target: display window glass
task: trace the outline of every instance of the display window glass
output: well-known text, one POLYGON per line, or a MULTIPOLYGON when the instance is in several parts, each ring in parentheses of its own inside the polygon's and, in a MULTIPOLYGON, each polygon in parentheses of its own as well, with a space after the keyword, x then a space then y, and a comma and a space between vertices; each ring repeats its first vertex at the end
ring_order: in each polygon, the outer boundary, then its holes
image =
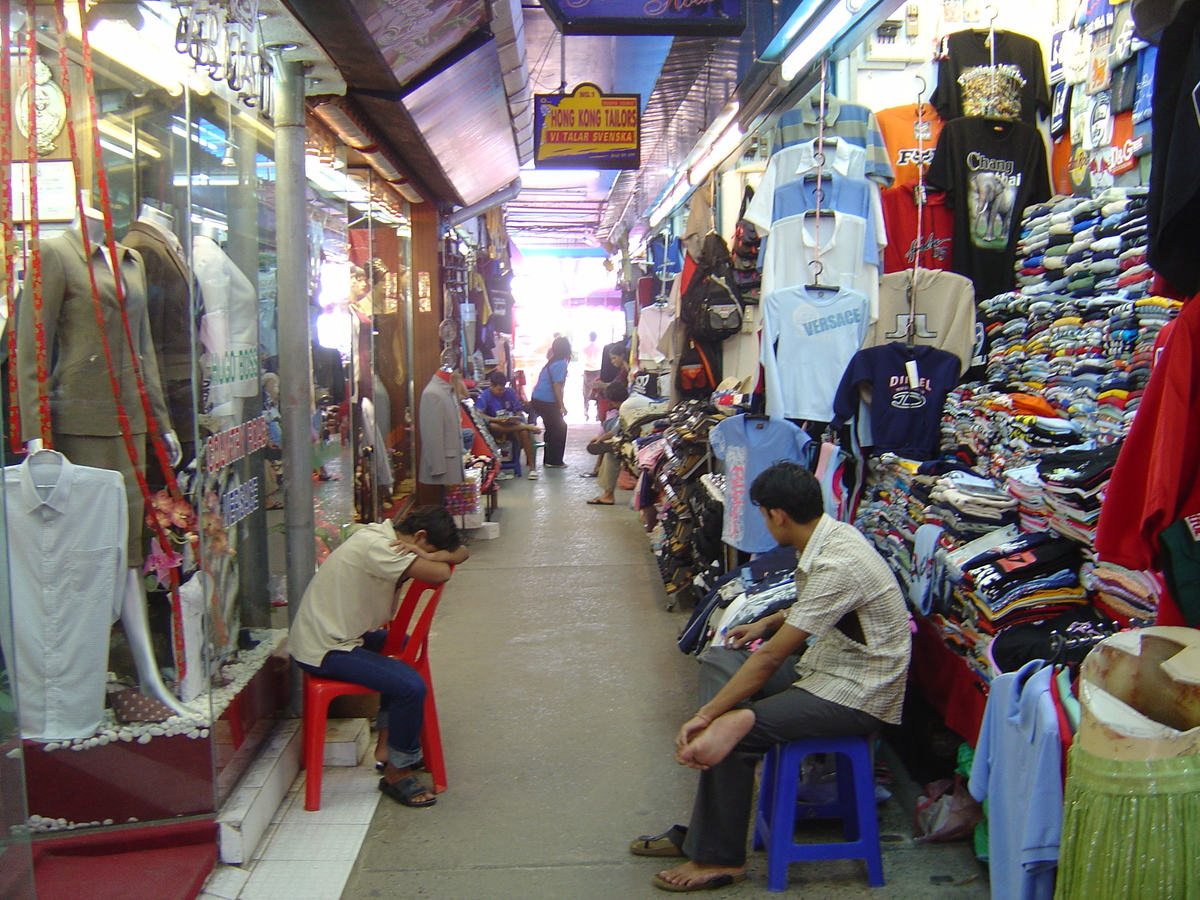
POLYGON ((316 444, 315 454, 317 559, 322 560, 342 539, 349 524, 375 521, 394 512, 412 490, 412 447, 408 280, 410 230, 405 202, 389 190, 367 166, 357 166, 345 147, 337 147, 317 122, 311 120, 306 160, 308 180, 310 273, 316 444))
POLYGON ((60 28, 50 7, 40 7, 35 22, 13 12, 7 60, 11 83, 12 255, 8 260, 11 288, 5 412, 6 496, 23 491, 22 502, 6 502, 16 641, 9 678, 17 683, 30 825, 35 834, 214 813, 251 761, 287 697, 282 543, 270 541, 280 474, 277 379, 268 374, 276 357, 273 130, 262 112, 261 85, 250 78, 236 91, 198 71, 174 45, 179 12, 164 1, 97 9, 89 25, 91 72, 86 68, 77 13, 60 28), (115 237, 119 282, 104 248, 107 220, 115 237), (66 661, 54 668, 31 647, 52 647, 66 661), (35 562, 39 553, 57 562, 44 572, 35 562))

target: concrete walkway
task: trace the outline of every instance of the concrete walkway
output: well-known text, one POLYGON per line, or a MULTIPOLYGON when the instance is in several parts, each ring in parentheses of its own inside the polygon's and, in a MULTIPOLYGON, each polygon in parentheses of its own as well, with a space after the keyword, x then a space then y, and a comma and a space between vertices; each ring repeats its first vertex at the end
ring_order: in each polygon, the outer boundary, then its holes
MULTIPOLYGON (((441 602, 431 643, 433 673, 450 784, 434 808, 413 810, 385 800, 379 804, 342 899, 423 897, 450 900, 595 900, 663 898, 649 880, 664 862, 630 856, 628 841, 687 820, 695 774, 674 762, 671 748, 676 729, 694 708, 696 663, 676 650, 674 640, 688 613, 665 611, 666 599, 646 537, 622 492, 615 507, 589 507, 583 502, 597 491, 594 480, 579 477, 594 461, 582 448, 596 426, 572 426, 565 470, 542 470, 540 481, 510 480, 500 488, 500 539, 473 544, 471 560, 458 569, 441 602)), ((860 862, 793 865, 790 883, 807 897, 933 898, 987 898, 987 883, 966 845, 920 847, 910 841, 911 803, 896 798, 882 806, 887 887, 870 889, 860 862)), ((721 896, 765 895, 765 854, 754 853, 747 882, 720 891, 721 896)))

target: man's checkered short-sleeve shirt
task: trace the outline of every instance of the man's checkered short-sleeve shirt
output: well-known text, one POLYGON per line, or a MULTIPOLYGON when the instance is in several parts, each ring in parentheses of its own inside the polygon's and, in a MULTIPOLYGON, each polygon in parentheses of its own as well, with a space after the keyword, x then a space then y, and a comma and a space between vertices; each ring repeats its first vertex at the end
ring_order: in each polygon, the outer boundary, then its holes
POLYGON ((868 713, 889 724, 899 724, 911 651, 909 618, 898 583, 886 563, 855 527, 823 515, 798 561, 796 572, 797 599, 787 614, 786 623, 811 634, 814 638, 796 666, 796 685, 821 698, 868 713), (856 611, 866 643, 862 645, 834 627, 843 617, 856 611))

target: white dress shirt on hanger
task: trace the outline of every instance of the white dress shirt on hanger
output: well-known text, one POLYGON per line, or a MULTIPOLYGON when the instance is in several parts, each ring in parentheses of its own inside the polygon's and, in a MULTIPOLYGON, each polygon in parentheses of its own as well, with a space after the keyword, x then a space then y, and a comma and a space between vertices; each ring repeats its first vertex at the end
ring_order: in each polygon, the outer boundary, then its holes
POLYGON ((121 613, 125 593, 127 513, 125 482, 119 472, 74 465, 60 454, 42 450, 19 465, 4 468, 9 555, 9 573, 13 610, 13 647, 4 647, 6 658, 14 661, 22 736, 30 740, 57 741, 91 737, 101 725, 104 707, 110 629, 121 613))

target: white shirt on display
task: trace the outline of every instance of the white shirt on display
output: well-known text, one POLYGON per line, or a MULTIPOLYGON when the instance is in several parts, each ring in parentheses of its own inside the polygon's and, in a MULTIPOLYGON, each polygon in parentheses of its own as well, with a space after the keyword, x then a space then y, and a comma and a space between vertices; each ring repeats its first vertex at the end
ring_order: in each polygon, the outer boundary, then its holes
POLYGON ((800 215, 777 220, 771 233, 764 241, 762 272, 762 292, 766 294, 774 290, 818 280, 822 283, 848 287, 865 295, 869 301, 871 322, 878 318, 879 298, 879 270, 873 253, 866 253, 866 221, 859 217, 834 211, 832 217, 800 215), (818 261, 821 267, 819 280, 813 263, 818 261))
POLYGON ((4 471, 13 621, 13 646, 4 648, 6 658, 14 661, 22 736, 31 740, 58 741, 89 737, 101 726, 104 707, 110 629, 122 610, 126 579, 127 502, 125 484, 120 472, 74 465, 60 454, 45 450, 4 471))

